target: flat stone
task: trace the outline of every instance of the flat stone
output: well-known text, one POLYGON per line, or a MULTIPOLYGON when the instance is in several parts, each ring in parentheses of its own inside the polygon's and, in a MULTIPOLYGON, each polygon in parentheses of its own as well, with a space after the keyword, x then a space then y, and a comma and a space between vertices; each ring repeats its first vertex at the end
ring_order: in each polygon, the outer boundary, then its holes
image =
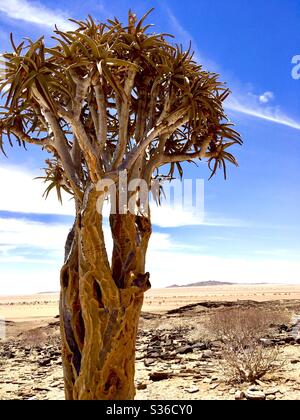
POLYGON ((161 355, 157 352, 149 352, 147 355, 147 357, 153 358, 157 358, 161 355))
POLYGON ((151 372, 149 375, 149 379, 153 381, 159 381, 169 379, 171 377, 171 373, 169 372, 151 372))
POLYGON ((276 398, 277 397, 273 394, 270 394, 266 396, 266 400, 275 400, 276 398))
POLYGON ((156 360, 151 358, 148 358, 144 360, 144 363, 146 367, 147 367, 153 364, 153 362, 154 364, 156 360))
POLYGON ((242 391, 239 390, 235 392, 235 400, 243 400, 245 397, 245 393, 242 391))
POLYGON ((195 343, 197 344, 193 344, 191 347, 194 349, 202 350, 206 350, 207 349, 207 345, 204 343, 195 343))
POLYGON ((203 358, 211 358, 213 356, 213 352, 210 350, 205 350, 202 352, 203 358))
POLYGON ((268 388, 264 390, 265 395, 268 395, 266 396, 278 393, 280 393, 280 392, 279 388, 275 387, 270 387, 272 388, 268 388))
POLYGON ((193 387, 189 388, 185 388, 185 391, 189 393, 195 393, 199 391, 199 388, 197 387, 193 387))
POLYGON ((250 387, 245 393, 246 398, 249 400, 265 400, 266 396, 265 393, 256 387, 250 387))
POLYGON ((176 353, 181 354, 186 354, 192 352, 193 352, 193 346, 185 346, 178 348, 176 351, 176 353))

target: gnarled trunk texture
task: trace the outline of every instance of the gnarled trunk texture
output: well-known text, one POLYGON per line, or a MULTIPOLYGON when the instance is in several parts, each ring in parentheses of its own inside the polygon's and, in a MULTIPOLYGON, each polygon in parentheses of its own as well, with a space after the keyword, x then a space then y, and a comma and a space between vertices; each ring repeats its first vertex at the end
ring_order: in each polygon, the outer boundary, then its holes
POLYGON ((129 214, 122 215, 118 214, 109 216, 114 246, 111 267, 106 252, 102 227, 102 217, 96 210, 96 192, 91 189, 85 194, 84 203, 78 210, 74 225, 67 239, 65 261, 61 271, 60 317, 61 321, 62 349, 66 400, 86 399, 109 400, 133 399, 135 395, 134 379, 135 361, 135 346, 137 330, 144 292, 150 287, 149 274, 145 272, 145 256, 151 232, 151 226, 148 218, 129 214))

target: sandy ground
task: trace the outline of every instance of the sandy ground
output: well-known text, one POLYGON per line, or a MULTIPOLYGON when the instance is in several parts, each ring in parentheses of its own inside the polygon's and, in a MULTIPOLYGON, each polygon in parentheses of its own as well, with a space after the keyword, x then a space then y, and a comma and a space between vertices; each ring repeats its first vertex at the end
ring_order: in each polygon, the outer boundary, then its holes
MULTIPOLYGON (((223 286, 206 286, 200 287, 176 288, 152 289, 146 293, 144 302, 143 311, 150 312, 162 312, 182 306, 199 302, 200 301, 228 301, 249 300, 264 301, 288 299, 300 299, 300 285, 225 285, 223 286)), ((54 317, 58 314, 58 305, 59 293, 49 293, 47 294, 41 294, 22 296, 0 296, 0 316, 12 321, 33 321, 37 322, 54 317)))
MULTIPOLYGON (((228 302, 233 302, 234 307, 248 305, 247 301, 257 309, 264 307, 270 308, 274 306, 288 312, 290 316, 300 320, 300 286, 248 285, 233 286, 215 286, 187 288, 153 289, 147 293, 140 325, 137 347, 136 375, 137 399, 172 399, 176 400, 195 399, 234 399, 237 392, 246 391, 251 384, 236 385, 228 384, 220 371, 220 350, 212 344, 202 330, 203 321, 208 313, 227 306, 228 302), (195 348, 181 354, 181 349, 200 342, 208 343, 206 349, 195 348), (150 376, 158 372, 170 373, 170 377, 158 381, 152 380, 150 376), (171 312, 186 305, 194 305, 179 311, 171 312)), ((0 340, 0 399, 64 399, 62 369, 60 357, 59 322, 57 318, 58 312, 58 293, 11 297, 0 297, 0 316, 6 320, 6 340, 0 340)), ((297 329, 297 340, 290 342, 288 333, 281 334, 280 356, 285 366, 273 375, 266 376, 256 386, 264 392, 267 399, 300 399, 300 333, 297 329)))

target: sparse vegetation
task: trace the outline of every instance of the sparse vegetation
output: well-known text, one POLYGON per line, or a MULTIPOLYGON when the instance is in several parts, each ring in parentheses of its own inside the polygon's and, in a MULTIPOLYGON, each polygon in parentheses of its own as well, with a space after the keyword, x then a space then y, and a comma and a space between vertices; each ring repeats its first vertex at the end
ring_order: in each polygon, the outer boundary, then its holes
POLYGON ((222 350, 222 361, 220 364, 221 369, 230 382, 255 382, 255 380, 262 378, 265 374, 273 372, 281 367, 283 362, 279 360, 280 352, 278 346, 272 346, 268 347, 264 346, 260 340, 267 335, 271 327, 282 323, 286 321, 287 317, 285 312, 271 311, 255 308, 239 309, 241 308, 230 308, 214 312, 209 318, 207 325, 208 329, 221 344, 222 350))

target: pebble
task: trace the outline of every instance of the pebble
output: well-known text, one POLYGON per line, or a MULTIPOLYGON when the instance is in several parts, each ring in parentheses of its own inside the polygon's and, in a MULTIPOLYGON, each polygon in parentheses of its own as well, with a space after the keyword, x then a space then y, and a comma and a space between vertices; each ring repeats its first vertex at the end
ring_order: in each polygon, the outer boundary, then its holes
POLYGON ((242 391, 239 390, 235 392, 235 400, 243 400, 245 397, 245 393, 242 391))
POLYGON ((249 400, 265 400, 266 396, 265 394, 260 388, 252 386, 253 387, 248 388, 246 392, 245 393, 246 398, 249 400))
POLYGON ((193 387, 189 388, 185 388, 185 391, 189 393, 195 393, 199 391, 199 388, 197 387, 193 387))

